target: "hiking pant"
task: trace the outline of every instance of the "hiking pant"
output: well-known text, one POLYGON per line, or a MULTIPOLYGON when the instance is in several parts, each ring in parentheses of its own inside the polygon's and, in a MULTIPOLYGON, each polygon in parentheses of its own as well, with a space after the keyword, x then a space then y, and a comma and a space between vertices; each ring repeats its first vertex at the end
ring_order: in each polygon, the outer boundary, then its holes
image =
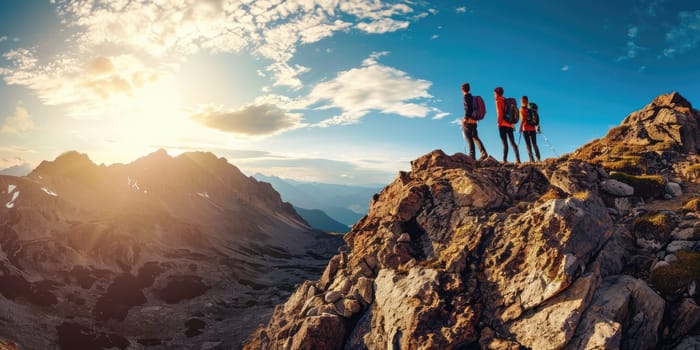
POLYGON ((478 145, 481 157, 487 156, 487 153, 481 141, 478 136, 477 128, 477 124, 467 124, 463 126, 463 135, 469 146, 469 156, 475 159, 475 141, 477 145, 478 145))
POLYGON ((539 163, 540 159, 540 151, 539 151, 536 139, 536 131, 524 131, 524 135, 530 162, 534 162, 533 157, 532 148, 534 147, 536 158, 539 163))
POLYGON ((499 126, 499 132, 500 136, 503 146, 503 163, 507 162, 508 149, 508 145, 506 139, 508 138, 513 148, 515 154, 516 162, 519 163, 520 161, 518 148, 515 142, 514 137, 514 132, 513 128, 504 126, 499 126))

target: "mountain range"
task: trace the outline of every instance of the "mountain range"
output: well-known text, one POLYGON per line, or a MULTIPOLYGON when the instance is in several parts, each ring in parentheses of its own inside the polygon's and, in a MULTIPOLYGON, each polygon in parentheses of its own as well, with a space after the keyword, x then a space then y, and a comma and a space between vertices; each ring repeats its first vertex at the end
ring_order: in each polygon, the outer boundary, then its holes
POLYGON ((282 178, 275 176, 267 176, 259 173, 253 175, 256 179, 270 183, 280 194, 283 200, 291 203, 297 207, 305 209, 319 209, 335 220, 349 227, 355 223, 367 213, 369 206, 369 199, 381 190, 380 186, 359 186, 319 183, 315 182, 305 182, 282 178))
POLYGON ((604 136, 563 157, 536 163, 504 164, 492 158, 477 161, 459 152, 450 156, 437 149, 411 162, 411 171, 400 172, 396 179, 371 199, 369 211, 344 237, 345 245, 328 263, 320 279, 303 282, 283 304, 277 306, 269 322, 252 335, 244 349, 610 349, 664 349, 687 350, 700 348, 700 183, 700 112, 678 93, 662 95, 629 116, 604 136))
POLYGON ((271 186, 246 176, 225 160, 210 153, 190 152, 174 157, 161 150, 127 164, 96 165, 84 154, 72 150, 51 161, 44 161, 25 177, 0 176, 0 345, 22 349, 108 349, 239 348, 243 339, 261 322, 268 318, 274 305, 284 300, 300 281, 319 276, 328 258, 337 252, 341 239, 311 228, 271 186))

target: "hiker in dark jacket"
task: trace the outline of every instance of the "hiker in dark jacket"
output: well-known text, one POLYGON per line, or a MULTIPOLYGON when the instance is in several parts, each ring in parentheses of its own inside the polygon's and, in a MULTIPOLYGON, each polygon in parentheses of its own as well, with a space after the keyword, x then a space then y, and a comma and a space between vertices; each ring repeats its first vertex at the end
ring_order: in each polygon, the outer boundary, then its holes
POLYGON ((536 121, 532 120, 534 125, 528 124, 530 109, 534 107, 529 105, 529 98, 526 96, 522 96, 521 101, 521 106, 520 110, 521 120, 520 131, 524 136, 527 148, 528 155, 530 160, 530 162, 534 162, 532 148, 534 148, 535 153, 537 161, 540 162, 540 152, 536 140, 537 128, 539 124, 538 117, 536 121))
POLYGON ((507 163, 508 148, 507 139, 508 138, 515 154, 516 162, 518 165, 520 162, 519 153, 517 145, 514 139, 514 125, 505 120, 505 115, 506 103, 504 95, 504 90, 501 86, 494 89, 494 95, 496 102, 499 132, 503 147, 503 162, 507 163))
POLYGON ((461 88, 464 96, 463 98, 465 113, 462 119, 462 129, 464 138, 466 139, 469 146, 469 156, 475 159, 475 143, 479 147, 480 155, 480 161, 488 157, 488 155, 481 141, 478 136, 477 125, 478 120, 473 115, 475 106, 473 104, 473 98, 470 92, 470 83, 464 83, 461 88))

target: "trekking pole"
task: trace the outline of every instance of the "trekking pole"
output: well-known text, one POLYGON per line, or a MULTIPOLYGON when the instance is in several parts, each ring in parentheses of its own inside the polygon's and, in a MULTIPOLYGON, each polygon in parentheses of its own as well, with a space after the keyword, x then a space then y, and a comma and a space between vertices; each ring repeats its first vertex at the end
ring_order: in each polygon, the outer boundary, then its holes
POLYGON ((559 157, 559 155, 558 154, 551 143, 549 141, 547 137, 540 131, 540 136, 541 134, 543 138, 553 152, 558 159, 559 157))

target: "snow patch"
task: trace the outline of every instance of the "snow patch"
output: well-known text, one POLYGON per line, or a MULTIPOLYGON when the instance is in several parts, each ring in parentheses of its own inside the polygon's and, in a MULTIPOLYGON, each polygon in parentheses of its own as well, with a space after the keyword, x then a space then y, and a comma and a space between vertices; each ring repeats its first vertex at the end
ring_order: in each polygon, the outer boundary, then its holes
POLYGON ((138 181, 135 179, 131 179, 133 178, 128 177, 128 186, 137 191, 141 190, 140 189, 139 184, 138 186, 138 181))
MULTIPOLYGON (((14 207, 15 202, 18 198, 20 193, 20 191, 17 191, 13 193, 13 195, 12 200, 7 203, 6 204, 6 208, 8 208, 9 209, 14 207)), ((13 189, 14 191, 14 188, 13 189)))
POLYGON ((8 185, 8 191, 7 193, 9 194, 13 192, 16 188, 18 186, 14 185, 8 185))
POLYGON ((40 188, 46 193, 49 195, 53 196, 57 196, 57 194, 51 191, 44 187, 40 188))
POLYGON ((209 194, 207 193, 209 192, 197 192, 197 196, 198 195, 204 198, 210 198, 209 194))

